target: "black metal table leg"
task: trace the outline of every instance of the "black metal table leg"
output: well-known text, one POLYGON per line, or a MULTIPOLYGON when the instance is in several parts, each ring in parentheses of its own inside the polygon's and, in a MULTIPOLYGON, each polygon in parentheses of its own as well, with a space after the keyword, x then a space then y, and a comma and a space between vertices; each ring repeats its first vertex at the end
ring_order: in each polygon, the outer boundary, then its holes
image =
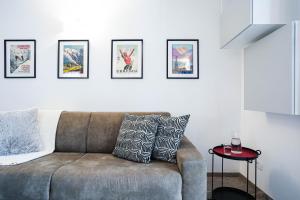
POLYGON ((256 189, 257 190, 256 186, 257 182, 257 159, 255 159, 255 200, 256 198, 256 191, 257 193, 256 189))
POLYGON ((223 161, 224 163, 223 159, 224 160, 222 156, 222 188, 223 186, 223 174, 224 176, 223 169, 223 161))
POLYGON ((211 175, 212 173, 211 177, 212 175, 211 188, 211 199, 213 199, 213 195, 214 183, 214 154, 212 149, 209 149, 208 153, 209 151, 209 154, 213 155, 212 156, 212 172, 211 175))
POLYGON ((213 186, 214 172, 214 154, 212 154, 212 190, 211 191, 213 195, 213 186))
POLYGON ((247 181, 246 179, 247 183, 247 192, 248 194, 248 189, 249 175, 249 161, 245 161, 247 162, 247 181))

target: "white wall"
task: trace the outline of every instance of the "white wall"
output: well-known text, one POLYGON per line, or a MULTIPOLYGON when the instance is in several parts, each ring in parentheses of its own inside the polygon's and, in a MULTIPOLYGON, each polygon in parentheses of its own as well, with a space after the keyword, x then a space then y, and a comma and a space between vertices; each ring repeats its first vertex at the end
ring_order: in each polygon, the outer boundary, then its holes
MULTIPOLYGON (((261 150, 262 154, 258 160, 259 164, 258 167, 263 169, 258 171, 258 186, 270 196, 274 199, 279 200, 293 200, 300 199, 300 177, 299 173, 300 165, 300 116, 283 115, 244 110, 242 104, 241 119, 241 124, 242 140, 243 144, 257 150, 261 150)), ((254 164, 252 164, 250 170, 250 177, 252 182, 254 183, 254 164)), ((242 173, 246 176, 246 163, 241 163, 240 165, 242 173)), ((243 101, 243 95, 242 96, 242 103, 243 101)))
MULTIPOLYGON (((37 79, 3 79, 3 70, 0 70, 0 85, 1 97, 0 110, 18 109, 33 107, 71 110, 108 111, 168 111, 176 115, 188 113, 192 114, 187 132, 188 136, 202 153, 209 159, 207 151, 211 146, 230 141, 232 130, 238 130, 240 126, 240 79, 242 60, 242 51, 219 50, 219 1, 215 0, 113 0, 109 1, 75 0, 12 0, 8 1, 0 0, 0 19, 1 29, 0 33, 1 45, 3 45, 3 39, 21 39, 32 38, 37 40, 37 79), (200 80, 166 80, 166 42, 167 38, 198 38, 200 42, 200 80), (110 45, 111 39, 127 39, 130 38, 144 38, 144 80, 110 80, 110 45), (56 79, 57 69, 57 39, 90 39, 90 80, 60 80, 56 79)), ((238 171, 238 164, 229 161, 225 169, 232 171, 238 171)), ((0 68, 3 69, 3 48, 0 48, 0 68)))

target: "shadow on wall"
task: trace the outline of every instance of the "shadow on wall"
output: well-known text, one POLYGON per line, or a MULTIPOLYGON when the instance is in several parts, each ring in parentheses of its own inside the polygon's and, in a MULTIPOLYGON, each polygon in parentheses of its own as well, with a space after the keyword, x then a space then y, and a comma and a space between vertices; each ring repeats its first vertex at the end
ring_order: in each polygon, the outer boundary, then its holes
POLYGON ((284 126, 291 127, 295 126, 300 127, 300 115, 286 115, 282 114, 266 113, 266 117, 267 121, 271 124, 275 124, 284 126))
MULTIPOLYGON (((277 170, 273 170, 270 174, 270 186, 272 195, 274 199, 283 200, 295 200, 300 199, 300 191, 299 178, 297 181, 297 175, 295 174, 291 175, 286 172, 282 170, 276 169, 277 170)), ((288 163, 292 165, 294 163, 288 163)))

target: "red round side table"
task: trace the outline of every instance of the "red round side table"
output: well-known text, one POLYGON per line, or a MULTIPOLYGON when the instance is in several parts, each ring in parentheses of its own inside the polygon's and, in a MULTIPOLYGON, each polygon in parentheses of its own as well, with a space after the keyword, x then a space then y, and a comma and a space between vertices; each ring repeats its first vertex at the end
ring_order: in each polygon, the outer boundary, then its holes
POLYGON ((224 145, 218 145, 220 146, 216 146, 208 151, 212 156, 212 199, 216 200, 227 199, 233 200, 238 199, 238 200, 247 199, 256 199, 256 192, 257 186, 256 188, 257 178, 257 158, 261 155, 261 151, 259 150, 254 150, 249 148, 243 147, 242 148, 242 152, 238 154, 231 153, 230 155, 224 154, 224 145), (245 191, 234 188, 228 187, 223 187, 223 178, 224 170, 223 172, 224 162, 224 158, 226 159, 242 161, 246 161, 247 163, 247 184, 246 193, 245 191), (218 188, 214 189, 213 190, 214 168, 214 155, 216 155, 222 158, 222 186, 218 188), (251 162, 255 161, 255 190, 254 197, 248 193, 249 171, 249 163, 253 163, 251 162))

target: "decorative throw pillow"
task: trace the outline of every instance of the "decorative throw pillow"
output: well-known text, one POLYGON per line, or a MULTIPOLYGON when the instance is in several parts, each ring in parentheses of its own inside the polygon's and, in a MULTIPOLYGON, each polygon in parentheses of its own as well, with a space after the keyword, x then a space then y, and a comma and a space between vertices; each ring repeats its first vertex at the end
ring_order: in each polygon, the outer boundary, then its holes
POLYGON ((176 163, 176 153, 179 147, 181 141, 184 135, 184 132, 189 119, 190 115, 184 115, 186 116, 174 117, 163 117, 163 116, 159 118, 159 124, 154 146, 152 157, 158 160, 162 160, 174 163, 176 163))
POLYGON ((160 116, 156 115, 151 115, 139 116, 126 114, 121 126, 113 154, 118 157, 133 161, 145 163, 149 163, 150 161, 158 125, 158 120, 160 116))
POLYGON ((9 112, 0 112, 0 156, 10 155, 15 154, 21 154, 33 152, 36 152, 40 150, 40 138, 38 124, 38 109, 32 109, 28 110, 9 112))

